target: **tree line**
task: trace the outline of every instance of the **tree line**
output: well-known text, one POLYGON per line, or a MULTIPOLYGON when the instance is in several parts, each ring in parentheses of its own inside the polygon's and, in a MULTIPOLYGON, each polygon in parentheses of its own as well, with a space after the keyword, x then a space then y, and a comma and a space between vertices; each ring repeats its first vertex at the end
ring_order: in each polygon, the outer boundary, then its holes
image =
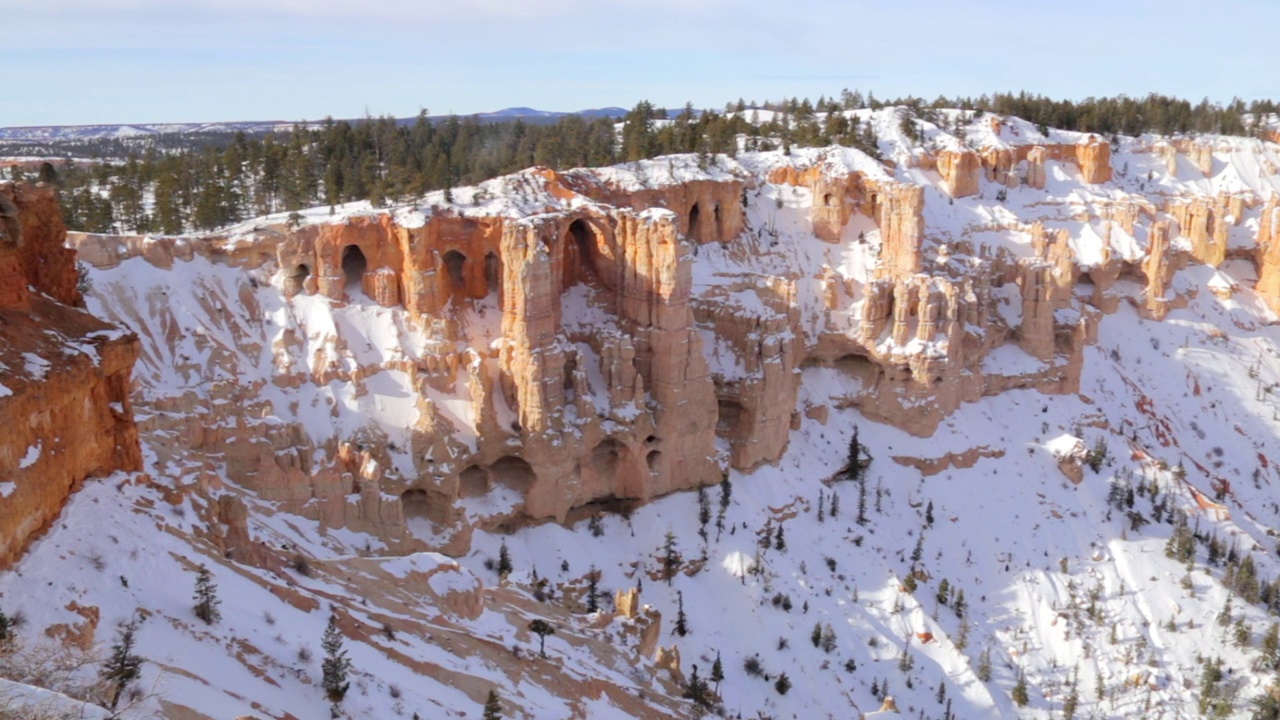
MULTIPOLYGON (((494 123, 463 116, 432 122, 424 110, 410 123, 386 117, 295 126, 287 132, 251 136, 244 133, 206 134, 190 142, 161 137, 74 147, 106 153, 95 160, 45 168, 39 175, 61 186, 64 219, 69 228, 94 232, 181 233, 216 229, 251 217, 366 199, 376 207, 538 166, 560 169, 609 165, 674 153, 735 154, 740 146, 752 151, 833 145, 853 146, 879 158, 878 138, 872 125, 842 111, 904 106, 904 125, 918 141, 915 119, 944 124, 940 109, 951 108, 1018 116, 1042 126, 1104 134, 1185 133, 1259 134, 1258 117, 1277 111, 1273 101, 1198 103, 1161 95, 1058 100, 1022 92, 977 97, 877 99, 872 93, 844 90, 840 96, 728 103, 722 111, 698 111, 690 104, 675 112, 641 101, 620 120, 567 115, 554 124, 494 123)), ((31 172, 13 168, 11 179, 31 179, 31 172)))

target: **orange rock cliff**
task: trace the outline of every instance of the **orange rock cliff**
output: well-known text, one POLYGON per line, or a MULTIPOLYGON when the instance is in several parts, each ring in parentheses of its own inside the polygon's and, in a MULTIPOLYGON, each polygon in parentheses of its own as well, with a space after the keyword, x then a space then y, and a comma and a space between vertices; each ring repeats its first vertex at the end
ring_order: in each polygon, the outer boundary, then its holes
POLYGON ((85 478, 141 468, 141 455, 129 397, 130 375, 139 350, 138 338, 83 311, 74 251, 64 248, 65 234, 53 189, 45 186, 0 184, 0 424, 6 429, 0 433, 0 567, 13 561, 31 539, 56 518, 70 493, 85 478))
MULTIPOLYGON (((1083 257, 1068 229, 1001 215, 988 230, 1025 238, 1025 253, 983 244, 966 235, 941 238, 926 223, 926 187, 903 181, 855 151, 835 149, 775 156, 751 171, 728 158, 694 171, 691 157, 596 170, 554 171, 536 168, 457 192, 460 201, 357 213, 295 227, 268 222, 210 238, 124 238, 72 235, 83 259, 104 270, 136 258, 163 269, 195 259, 241 267, 293 303, 313 297, 336 309, 368 302, 401 313, 410 329, 430 337, 426 351, 384 353, 381 359, 352 362, 333 347, 314 348, 288 329, 274 340, 275 374, 268 379, 216 385, 221 423, 190 420, 196 397, 150 398, 146 429, 167 432, 173 444, 157 453, 208 453, 225 459, 229 479, 294 512, 377 535, 390 543, 414 542, 405 527, 416 517, 434 523, 444 552, 464 552, 469 545, 468 499, 498 494, 517 498, 494 522, 504 527, 531 519, 566 520, 599 503, 639 500, 718 481, 727 467, 746 469, 778 460, 803 413, 824 418, 823 408, 800 406, 800 375, 808 367, 834 368, 861 381, 839 404, 921 436, 929 436, 960 404, 1023 387, 1054 395, 1078 391, 1086 346, 1095 340, 1098 317, 1126 301, 1156 320, 1189 299, 1175 274, 1191 260, 1216 265, 1227 255, 1226 235, 1249 206, 1241 197, 1169 199, 1158 207, 1140 195, 1104 195, 1068 212, 1100 235, 1101 251, 1083 257), (266 383, 287 388, 345 382, 361 396, 365 379, 390 370, 408 375, 415 412, 408 449, 371 436, 309 440, 296 418, 265 425, 259 421, 279 410, 261 398, 266 383), (774 228, 748 220, 748 199, 774 192, 779 211, 792 195, 818 243, 840 243, 867 257, 867 276, 806 265, 778 250, 774 228), (759 256, 773 254, 772 271, 748 270, 759 256), (1137 235, 1147 247, 1137 255, 1122 248, 1137 235), (392 454, 408 454, 409 471, 392 454)), ((1073 165, 1085 184, 1111 181, 1111 144, 1089 136, 1075 145, 1033 144, 940 156, 936 163, 944 198, 971 195, 986 181, 1039 190, 1056 162, 1073 165)), ((1280 224, 1272 199, 1263 211, 1257 249, 1258 291, 1270 303, 1280 296, 1280 224)), ((246 284, 237 291, 246 306, 258 303, 246 284)))

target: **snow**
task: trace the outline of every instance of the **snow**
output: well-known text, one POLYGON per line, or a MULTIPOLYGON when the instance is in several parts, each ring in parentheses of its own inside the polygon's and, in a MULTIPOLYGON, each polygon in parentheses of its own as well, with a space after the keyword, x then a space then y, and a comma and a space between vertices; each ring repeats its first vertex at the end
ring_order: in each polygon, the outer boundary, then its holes
POLYGON ((7 498, 11 496, 16 491, 17 487, 15 483, 10 481, 6 481, 4 482, 0 482, 0 497, 7 498))
POLYGON ((35 464, 40 459, 42 448, 42 443, 38 442, 34 445, 30 446, 24 456, 19 463, 19 469, 25 469, 35 464))
MULTIPOLYGON (((1142 286, 1124 279, 1109 291, 1116 308, 1101 315, 1076 296, 1053 310, 1060 325, 1096 320, 1097 344, 1085 348, 1079 391, 1051 396, 1020 388, 962 404, 927 438, 875 421, 871 381, 836 367, 800 366, 797 424, 778 462, 727 474, 733 488, 722 526, 700 539, 697 493, 671 493, 624 514, 602 514, 599 536, 586 523, 505 524, 525 498, 502 484, 451 507, 473 526, 472 549, 456 559, 425 551, 455 539, 423 515, 407 513, 403 541, 333 525, 353 505, 343 494, 269 500, 222 453, 173 454, 163 419, 185 404, 205 433, 238 433, 246 446, 264 433, 295 432, 302 468, 329 466, 340 442, 387 446, 380 497, 391 515, 397 493, 419 481, 413 452, 428 453, 441 470, 482 445, 474 397, 501 376, 482 377, 474 355, 503 349, 492 301, 452 310, 467 342, 359 297, 343 305, 318 297, 283 297, 271 266, 249 271, 197 257, 162 271, 137 258, 94 273, 90 310, 139 332, 143 355, 134 373, 149 482, 127 473, 85 482, 57 522, 0 581, 0 606, 27 615, 23 638, 34 643, 51 626, 83 623, 73 606, 99 609, 97 643, 141 607, 144 685, 211 716, 323 717, 329 706, 317 689, 319 658, 298 655, 316 646, 332 609, 361 630, 346 641, 357 671, 344 710, 349 717, 474 716, 491 686, 529 717, 627 718, 629 700, 654 717, 688 717, 689 705, 621 631, 636 624, 578 612, 531 595, 534 571, 561 596, 595 567, 605 592, 643 584, 642 603, 663 613, 659 645, 679 647, 685 672, 723 657, 725 708, 746 717, 857 717, 881 706, 870 686, 888 687, 906 717, 941 713, 934 694, 943 683, 957 718, 1059 716, 1066 683, 1078 673, 1083 717, 1189 717, 1199 698, 1200 655, 1220 655, 1242 685, 1236 718, 1267 681, 1250 670, 1271 615, 1257 605, 1233 601, 1254 637, 1254 649, 1226 643, 1214 619, 1229 596, 1222 571, 1197 547, 1194 570, 1164 554, 1172 510, 1252 559, 1264 580, 1280 577, 1276 555, 1280 363, 1280 326, 1253 291, 1255 272, 1246 260, 1180 270, 1174 289, 1187 303, 1161 322, 1144 319, 1126 299, 1139 299, 1142 286), (225 493, 250 507, 249 532, 263 547, 313 558, 310 575, 234 562, 208 541, 222 534, 216 503, 225 493), (207 627, 191 613, 192 569, 209 566, 223 601, 223 622, 207 627), (428 597, 473 591, 483 584, 484 611, 475 619, 452 616, 428 597), (865 485, 840 479, 854 426, 873 458, 865 485), (1085 466, 1079 485, 1062 475, 1057 461, 1103 443, 1110 449, 1097 472, 1085 466), (670 583, 653 579, 668 530, 688 564, 670 583), (529 619, 546 615, 556 622, 546 661, 530 657, 529 619), (794 684, 785 697, 742 669, 752 655, 794 684), (457 353, 456 377, 404 369, 424 359, 457 353), (1112 482, 1144 486, 1130 509, 1107 505, 1112 482), (419 426, 428 409, 453 432, 424 444, 419 426), (808 642, 814 623, 833 626, 836 648, 828 653, 808 642), (1028 675, 1031 704, 1017 709, 1008 695, 1019 671, 1028 675), (937 598, 942 579, 966 595, 967 615, 937 598), (505 543, 516 570, 504 581, 487 567, 505 543), (243 428, 212 411, 216 403, 243 403, 243 428), (786 549, 761 546, 764 530, 785 529, 786 549), (680 637, 672 622, 681 603, 692 632, 680 637), (990 652, 993 678, 978 679, 982 653, 990 652), (587 681, 620 692, 586 696, 587 681), (205 472, 214 491, 188 491, 205 472), (1153 485, 1165 503, 1157 522, 1153 485), (942 467, 926 475, 912 459, 942 467)), ((1273 178, 1257 176, 1276 148, 1248 139, 1219 139, 1213 177, 1152 159, 1150 138, 1121 138, 1113 164, 1130 170, 1108 185, 1084 186, 1073 168, 1055 162, 1048 189, 1013 188, 1002 203, 985 179, 979 195, 950 201, 929 171, 883 165, 847 148, 749 154, 700 167, 694 155, 621 166, 600 175, 626 188, 760 173, 791 165, 926 182, 926 258, 942 275, 1000 255, 1030 257, 1030 221, 1066 231, 1081 266, 1095 267, 1109 238, 1111 256, 1137 262, 1146 255, 1145 216, 1132 236, 1105 215, 1115 202, 1147 192, 1158 198, 1274 189, 1273 178)), ((795 314, 802 337, 777 337, 807 347, 858 328, 866 285, 875 280, 881 237, 871 220, 857 213, 835 244, 814 237, 809 190, 761 182, 747 191, 747 230, 730 243, 699 246, 692 262, 692 299, 762 322, 795 314)), ((564 293, 562 350, 575 352, 596 412, 618 423, 593 337, 611 337, 616 321, 581 284, 564 293)), ((990 289, 995 311, 982 373, 1014 380, 1056 369, 1016 345, 1023 309, 1021 287, 1012 279, 990 289)), ((518 213, 547 199, 535 173, 454 190, 457 213, 518 213)), ((697 339, 716 382, 753 381, 739 343, 702 324, 697 339)), ((1032 124, 1007 118, 995 129, 976 119, 961 134, 972 147, 1005 147, 1046 141, 1032 124)), ((857 112, 879 128, 886 157, 909 160, 893 110, 857 112)), ((306 212, 308 223, 340 222, 373 210, 358 206, 306 212)), ((443 197, 386 212, 423 223, 443 197)), ((954 338, 893 349, 941 357, 954 338)), ((1050 130, 1049 142, 1085 142, 1087 136, 1050 130)), ((518 415, 501 399, 496 422, 507 427, 518 415)), ((946 146, 958 141, 927 124, 926 137, 946 146)), ((715 518, 721 491, 707 488, 715 518)), ((1257 228, 1256 207, 1241 226, 1257 228)))

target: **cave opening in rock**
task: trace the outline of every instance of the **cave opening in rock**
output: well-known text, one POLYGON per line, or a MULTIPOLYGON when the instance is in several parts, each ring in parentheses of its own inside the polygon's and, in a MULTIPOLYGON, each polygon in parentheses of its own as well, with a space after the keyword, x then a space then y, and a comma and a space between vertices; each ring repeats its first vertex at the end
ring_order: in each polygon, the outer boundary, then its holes
POLYGON ((579 219, 572 222, 568 229, 565 241, 565 264, 564 271, 567 287, 580 282, 592 283, 599 278, 595 261, 595 234, 585 220, 579 219))
POLYGON ((449 250, 443 257, 443 263, 453 291, 460 292, 464 290, 466 285, 465 280, 465 272, 466 256, 457 250, 449 250))
POLYGON ((423 489, 407 489, 401 496, 401 501, 403 513, 406 519, 415 518, 421 518, 426 519, 429 515, 429 504, 427 492, 423 489))
POLYGON ((484 261, 484 270, 486 285, 486 294, 494 293, 500 290, 501 278, 501 267, 499 259, 495 253, 490 252, 486 254, 484 261))
POLYGON ((661 456, 661 452, 657 450, 653 450, 647 454, 646 459, 648 467, 651 472, 657 471, 661 456))
POLYGON ((296 281, 300 283, 310 276, 310 270, 308 265, 304 264, 299 264, 295 269, 292 276, 296 281))
POLYGON ((347 286, 360 286, 368 265, 366 257, 360 248, 355 245, 348 245, 343 250, 341 263, 347 286))
POLYGON ((880 372, 880 367, 867 356, 856 354, 848 354, 837 359, 834 363, 834 367, 844 374, 857 379, 861 381, 864 388, 871 388, 875 386, 876 380, 880 372))
POLYGON ((530 464, 521 458, 513 456, 502 456, 489 467, 489 474, 494 483, 500 484, 517 492, 522 496, 526 495, 532 487, 536 476, 530 464))
POLYGON ((616 473, 622 455, 625 451, 625 446, 617 440, 610 438, 602 441, 591 452, 590 461, 593 472, 598 476, 611 479, 616 473))
POLYGON ((690 241, 697 242, 700 240, 700 207, 698 203, 694 203, 689 212, 689 217, 687 237, 690 241))
POLYGON ((741 403, 735 400, 721 398, 718 403, 718 417, 716 429, 717 436, 728 439, 737 439, 739 427, 745 414, 745 409, 741 403))
POLYGON ((489 490, 489 473, 481 467, 473 465, 463 470, 460 475, 459 484, 459 494, 465 498, 472 498, 481 497, 487 494, 489 490))
POLYGON ((724 235, 723 222, 720 203, 716 203, 713 208, 713 215, 715 231, 715 239, 722 242, 725 238, 724 235))

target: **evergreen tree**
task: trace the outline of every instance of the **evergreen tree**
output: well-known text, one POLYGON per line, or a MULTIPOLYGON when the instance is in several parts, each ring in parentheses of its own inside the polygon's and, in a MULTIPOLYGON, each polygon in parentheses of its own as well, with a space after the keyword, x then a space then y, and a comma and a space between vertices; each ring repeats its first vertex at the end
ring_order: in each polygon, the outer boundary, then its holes
POLYGON ((208 624, 216 624, 221 618, 219 607, 220 601, 216 595, 217 587, 213 582, 211 574, 205 565, 200 565, 197 571, 194 596, 196 603, 194 607, 196 616, 208 624))
POLYGON ((350 686, 347 676, 351 666, 351 662, 344 648, 344 638, 337 624, 336 615, 331 615, 322 638, 321 646, 324 653, 322 664, 322 686, 328 699, 335 705, 342 702, 350 686))
POLYGON ((140 677, 141 669, 144 659, 134 653, 135 637, 139 622, 136 616, 118 626, 115 641, 112 645, 110 655, 99 672, 100 678, 110 685, 110 694, 108 709, 115 711, 125 688, 131 683, 140 677))
POLYGON ((708 540, 707 527, 711 519, 711 510, 709 498, 705 486, 699 486, 698 490, 699 522, 699 535, 705 543, 708 540))
POLYGON ((675 626, 676 633, 682 637, 688 634, 687 621, 683 606, 683 595, 681 591, 677 591, 678 609, 675 626))
POLYGON ((779 675, 774 685, 777 692, 781 695, 786 695, 793 685, 785 672, 779 675))
POLYGON ((1024 671, 1019 670, 1016 682, 1011 692, 1011 696, 1014 703, 1019 707, 1025 707, 1029 702, 1029 697, 1026 677, 1024 671))
POLYGON ((670 586, 678 570, 680 563, 679 555, 676 546, 676 538, 673 532, 668 530, 664 538, 663 553, 663 557, 662 561, 664 578, 670 586))
POLYGON ((500 697, 496 689, 490 689, 483 710, 482 720, 502 720, 503 717, 500 697))
POLYGON ((508 549, 504 539, 500 547, 497 569, 498 574, 502 579, 512 572, 513 568, 508 549))
POLYGON ((714 661, 710 678, 711 682, 715 683, 715 692, 719 692, 720 685, 724 678, 724 672, 719 650, 717 652, 716 659, 714 661))
POLYGON ((593 565, 587 574, 588 582, 587 605, 587 613, 593 613, 597 612, 599 608, 598 603, 598 585, 600 573, 593 565))
POLYGON ((784 551, 786 548, 783 525, 780 523, 777 529, 774 544, 775 548, 780 551, 784 551))
POLYGON ((15 630, 13 621, 2 611, 0 611, 0 653, 6 653, 13 649, 16 638, 15 630))
POLYGON ((976 671, 976 675, 981 682, 990 682, 992 678, 992 666, 990 648, 985 648, 979 656, 978 666, 976 671))

